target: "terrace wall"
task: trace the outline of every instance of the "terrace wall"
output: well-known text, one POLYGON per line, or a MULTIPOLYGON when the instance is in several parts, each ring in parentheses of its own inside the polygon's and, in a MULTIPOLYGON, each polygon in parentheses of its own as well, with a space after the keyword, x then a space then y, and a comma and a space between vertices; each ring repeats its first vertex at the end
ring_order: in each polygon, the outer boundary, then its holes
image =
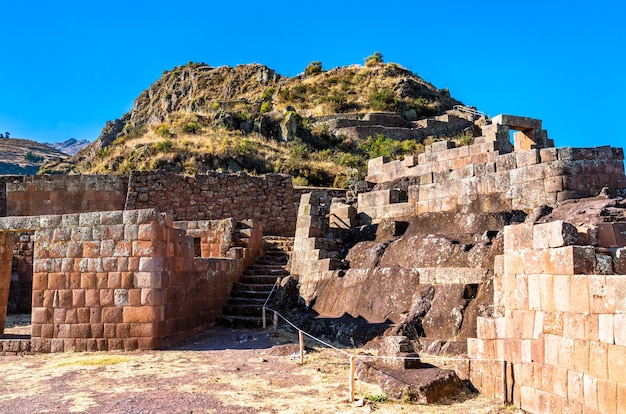
POLYGON ((565 412, 614 413, 626 412, 626 285, 626 250, 625 245, 626 223, 608 223, 599 227, 598 240, 613 240, 610 245, 576 245, 576 229, 572 226, 559 221, 543 224, 527 223, 505 227, 505 252, 497 262, 494 299, 499 308, 499 316, 491 318, 478 318, 478 338, 468 340, 468 352, 471 359, 470 380, 481 393, 491 397, 505 398, 530 413, 565 412))

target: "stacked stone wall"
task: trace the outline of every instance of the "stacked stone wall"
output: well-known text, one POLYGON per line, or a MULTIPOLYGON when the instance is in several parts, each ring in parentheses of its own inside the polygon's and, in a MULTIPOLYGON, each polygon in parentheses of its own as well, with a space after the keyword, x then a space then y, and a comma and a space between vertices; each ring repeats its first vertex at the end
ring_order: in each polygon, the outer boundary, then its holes
POLYGON ((605 147, 577 149, 573 148, 547 148, 502 154, 495 150, 501 143, 494 141, 457 148, 448 148, 448 141, 432 144, 429 152, 419 155, 419 164, 415 157, 408 157, 403 160, 385 163, 382 157, 370 161, 368 180, 382 182, 411 177, 420 184, 408 186, 408 205, 388 198, 394 192, 386 189, 378 195, 373 193, 360 195, 359 212, 369 216, 375 221, 385 218, 406 216, 414 214, 446 212, 456 210, 490 212, 518 210, 528 210, 543 204, 551 205, 564 200, 597 196, 603 188, 618 189, 626 188, 626 178, 624 174, 623 149, 605 147))
MULTIPOLYGON (((213 325, 228 297, 233 283, 237 281, 245 267, 244 257, 253 257, 260 253, 238 248, 228 254, 239 258, 195 258, 193 238, 186 236, 184 230, 174 228, 172 220, 153 209, 32 217, 12 217, 0 219, 0 236, 11 238, 16 231, 30 230, 35 232, 31 350, 35 352, 88 351, 151 349, 174 343, 213 325)), ((10 275, 10 269, 3 269, 2 281, 10 275)), ((3 245, 13 250, 13 239, 3 245)), ((0 308, 5 311, 7 302, 4 298, 0 308)))
POLYGON ((494 299, 499 308, 499 316, 491 318, 478 318, 478 338, 468 340, 468 352, 471 359, 470 380, 480 392, 491 397, 505 398, 530 413, 564 412, 615 413, 626 412, 626 281, 626 248, 614 246, 625 245, 626 223, 610 223, 600 226, 598 240, 611 240, 611 244, 573 245, 580 240, 574 227, 562 221, 543 224, 525 223, 504 228, 505 252, 497 261, 494 299))
POLYGON ((270 235, 293 236, 296 219, 294 192, 290 176, 281 174, 271 174, 261 177, 254 177, 243 174, 225 174, 210 172, 205 175, 198 175, 191 177, 162 172, 134 172, 130 178, 126 210, 156 208, 160 211, 170 213, 176 221, 218 220, 232 217, 239 221, 250 219, 262 225, 265 233, 270 235))
POLYGON ((85 212, 122 210, 126 199, 126 188, 127 178, 118 176, 96 175, 54 175, 50 176, 32 176, 14 177, 6 181, 6 216, 28 216, 66 214, 85 212))

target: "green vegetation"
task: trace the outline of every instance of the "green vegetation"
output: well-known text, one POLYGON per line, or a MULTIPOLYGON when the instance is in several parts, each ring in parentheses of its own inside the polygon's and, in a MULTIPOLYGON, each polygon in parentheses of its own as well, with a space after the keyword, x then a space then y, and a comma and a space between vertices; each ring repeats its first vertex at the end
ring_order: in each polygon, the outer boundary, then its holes
POLYGON ((368 394, 363 397, 364 400, 366 400, 377 403, 381 403, 386 401, 390 398, 386 395, 382 394, 368 394))
POLYGON ((31 152, 33 151, 28 151, 24 156, 25 161, 26 161, 34 163, 39 163, 43 162, 44 158, 43 156, 36 155, 31 152))
POLYGON ((375 138, 370 136, 357 144, 357 150, 371 159, 379 157, 396 158, 408 154, 415 154, 423 152, 424 148, 423 144, 419 143, 414 140, 408 140, 400 141, 389 138, 381 134, 377 134, 375 138))
POLYGON ((383 58, 383 56, 381 52, 375 52, 374 54, 369 56, 365 58, 365 67, 369 67, 377 65, 384 63, 383 58))
POLYGON ((167 153, 171 151, 174 144, 171 140, 167 139, 162 141, 157 142, 154 146, 155 151, 165 153, 167 153))
POLYGON ((156 131, 155 131, 157 135, 167 138, 174 137, 175 135, 171 130, 169 126, 164 124, 161 124, 161 125, 157 127, 156 131))
POLYGON ((200 131, 200 127, 197 123, 193 122, 189 122, 183 126, 183 132, 191 134, 196 134, 200 131))
POLYGON ((395 93, 391 90, 387 88, 380 88, 376 90, 371 92, 368 98, 369 103, 371 108, 375 110, 382 111, 395 111, 398 103, 395 93))
POLYGON ((305 69, 305 76, 312 76, 317 75, 323 72, 322 63, 319 61, 312 61, 305 69))

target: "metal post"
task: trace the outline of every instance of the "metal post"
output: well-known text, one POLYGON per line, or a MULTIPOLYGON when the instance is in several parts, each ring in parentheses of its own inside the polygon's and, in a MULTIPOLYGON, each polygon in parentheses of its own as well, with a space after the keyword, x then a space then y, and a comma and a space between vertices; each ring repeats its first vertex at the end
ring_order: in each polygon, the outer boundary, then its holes
POLYGON ((266 309, 264 305, 262 308, 262 324, 263 330, 265 330, 267 326, 266 315, 266 309))

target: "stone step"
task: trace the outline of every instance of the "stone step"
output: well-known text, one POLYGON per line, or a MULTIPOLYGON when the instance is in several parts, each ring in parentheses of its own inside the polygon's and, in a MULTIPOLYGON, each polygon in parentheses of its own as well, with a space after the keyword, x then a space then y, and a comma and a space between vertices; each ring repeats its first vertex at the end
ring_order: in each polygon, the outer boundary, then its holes
POLYGON ((261 316, 243 316, 223 315, 218 318, 218 324, 223 327, 232 328, 257 328, 257 329, 262 327, 262 321, 261 316))
POLYGON ((285 268, 279 267, 268 266, 258 267, 249 267, 244 271, 243 275, 266 275, 285 276, 289 274, 289 272, 285 268))
POLYGON ((227 303, 224 307, 224 315, 231 316, 249 316, 253 317, 255 316, 260 318, 262 313, 261 309, 262 309, 263 304, 231 304, 227 303))
POLYGON ((273 286, 277 279, 282 276, 278 275, 245 275, 240 278, 239 283, 246 284, 266 284, 270 286, 273 286))
POLYGON ((263 305, 265 302, 266 298, 258 298, 238 297, 230 297, 228 300, 227 305, 231 305, 230 304, 234 305, 238 304, 245 305, 263 305))

